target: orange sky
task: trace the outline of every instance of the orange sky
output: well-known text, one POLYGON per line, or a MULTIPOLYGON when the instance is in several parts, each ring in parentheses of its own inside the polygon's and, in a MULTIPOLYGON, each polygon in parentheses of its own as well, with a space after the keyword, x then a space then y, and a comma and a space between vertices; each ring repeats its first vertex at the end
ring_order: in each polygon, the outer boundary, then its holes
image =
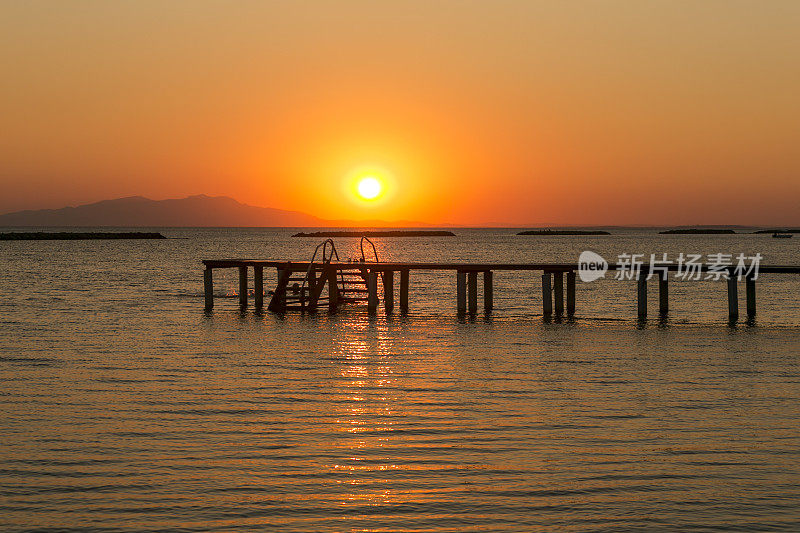
POLYGON ((157 199, 195 194, 226 195, 250 204, 305 211, 327 219, 399 219, 466 224, 800 224, 800 1, 626 1, 622 2, 449 1, 110 2, 99 0, 74 2, 4 2, 0 7, 0 211, 72 205, 121 196, 141 195, 157 199), (382 169, 390 186, 384 202, 356 202, 343 183, 364 168, 382 169))

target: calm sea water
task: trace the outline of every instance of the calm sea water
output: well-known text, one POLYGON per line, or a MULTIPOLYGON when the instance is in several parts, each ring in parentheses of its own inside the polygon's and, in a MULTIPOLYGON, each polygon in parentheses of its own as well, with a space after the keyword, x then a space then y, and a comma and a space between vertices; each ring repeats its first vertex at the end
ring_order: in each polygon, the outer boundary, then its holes
MULTIPOLYGON (((368 316, 362 307, 311 316, 240 313, 236 304, 233 272, 216 275, 218 300, 212 315, 202 312, 202 258, 243 257, 306 260, 317 241, 290 238, 291 230, 231 229, 164 229, 166 241, 1 242, 0 249, 0 529, 7 531, 736 531, 800 530, 800 275, 763 275, 758 283, 759 313, 755 324, 728 327, 725 282, 673 282, 670 319, 635 323, 635 283, 608 279, 578 286, 576 321, 547 324, 542 318, 538 273, 496 273, 494 314, 459 319, 455 312, 455 274, 413 273, 409 316, 368 316)), ((508 230, 457 230, 458 238, 376 240, 381 257, 388 260, 575 261, 580 250, 591 249, 613 261, 619 253, 761 253, 769 264, 800 264, 799 239, 778 240, 765 236, 659 236, 653 231, 620 231, 609 237, 518 237, 508 230)), ((336 240, 342 258, 357 256, 355 239, 336 240)))

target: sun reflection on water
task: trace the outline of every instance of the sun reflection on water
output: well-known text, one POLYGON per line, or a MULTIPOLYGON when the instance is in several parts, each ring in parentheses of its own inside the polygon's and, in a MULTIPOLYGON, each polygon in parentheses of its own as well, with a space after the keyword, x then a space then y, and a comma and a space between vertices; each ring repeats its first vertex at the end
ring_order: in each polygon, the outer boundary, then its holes
POLYGON ((392 340, 387 333, 385 325, 367 323, 363 317, 353 318, 352 327, 345 328, 347 332, 335 340, 332 357, 338 362, 339 388, 335 397, 336 404, 340 406, 336 419, 336 432, 339 436, 335 445, 341 452, 342 458, 330 467, 335 472, 344 473, 348 478, 339 481, 350 488, 340 496, 339 505, 344 507, 395 503, 398 498, 397 491, 387 487, 392 485, 385 475, 404 469, 403 465, 390 461, 391 433, 395 430, 396 420, 403 415, 397 411, 398 400, 394 377, 397 360, 392 354, 392 340))

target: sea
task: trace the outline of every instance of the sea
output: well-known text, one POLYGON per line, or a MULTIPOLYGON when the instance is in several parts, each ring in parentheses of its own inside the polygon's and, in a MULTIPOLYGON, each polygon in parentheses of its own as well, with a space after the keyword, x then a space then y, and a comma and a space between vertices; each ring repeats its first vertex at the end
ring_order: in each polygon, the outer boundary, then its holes
MULTIPOLYGON (((454 272, 411 272, 408 314, 368 314, 364 306, 349 305, 332 314, 272 313, 238 309, 236 271, 215 270, 215 308, 204 312, 202 259, 243 258, 307 261, 321 239, 291 237, 299 228, 147 228, 165 234, 166 240, 53 241, 0 241, 0 532, 248 532, 437 532, 800 531, 800 274, 761 274, 757 281, 757 318, 729 323, 725 280, 671 280, 669 316, 658 317, 657 283, 650 283, 650 318, 636 320, 636 281, 606 277, 577 285, 575 318, 556 320, 542 316, 541 272, 495 272, 493 312, 458 316, 454 272)), ((454 229, 455 237, 373 239, 383 261, 576 262, 582 251, 593 251, 611 262, 632 254, 677 260, 679 254, 762 256, 761 265, 800 265, 800 239, 774 239, 767 235, 660 235, 657 229, 611 229, 608 236, 518 236, 515 229, 454 229)), ((360 258, 359 239, 336 238, 336 248, 341 260, 360 258)), ((274 289, 275 271, 265 271, 265 289, 274 289)))

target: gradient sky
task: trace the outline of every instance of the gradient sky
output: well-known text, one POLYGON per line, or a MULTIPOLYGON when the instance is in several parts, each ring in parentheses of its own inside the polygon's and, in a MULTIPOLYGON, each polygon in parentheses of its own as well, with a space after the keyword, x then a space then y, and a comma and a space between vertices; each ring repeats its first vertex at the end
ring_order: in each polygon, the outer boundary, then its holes
POLYGON ((300 210, 326 218, 381 218, 469 224, 800 224, 800 1, 720 1, 385 1, 19 1, 0 3, 0 212, 68 205, 137 194, 157 199, 197 194, 226 195, 254 205, 300 210), (344 183, 363 170, 381 171, 390 187, 383 202, 357 202, 344 183))

